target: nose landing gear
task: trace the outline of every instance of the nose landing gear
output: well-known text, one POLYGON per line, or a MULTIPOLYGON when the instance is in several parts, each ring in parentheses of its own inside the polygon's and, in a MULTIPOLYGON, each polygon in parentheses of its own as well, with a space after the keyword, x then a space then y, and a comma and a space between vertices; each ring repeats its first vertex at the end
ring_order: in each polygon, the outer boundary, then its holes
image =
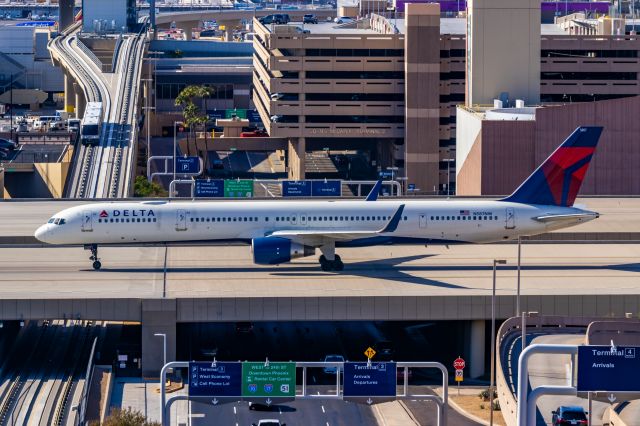
POLYGON ((88 258, 92 261, 93 261, 92 266, 94 270, 99 270, 101 267, 101 263, 98 257, 98 247, 95 243, 91 245, 85 246, 85 250, 90 250, 92 255, 88 258))

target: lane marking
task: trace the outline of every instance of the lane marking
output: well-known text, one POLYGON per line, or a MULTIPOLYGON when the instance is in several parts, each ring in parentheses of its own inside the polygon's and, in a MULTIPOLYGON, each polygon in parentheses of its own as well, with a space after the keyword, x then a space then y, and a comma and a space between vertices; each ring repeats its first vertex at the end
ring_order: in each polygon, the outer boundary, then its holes
POLYGON ((322 404, 321 408, 323 413, 326 413, 325 408, 322 404))
POLYGON ((236 406, 233 407, 234 415, 237 415, 237 411, 236 406))

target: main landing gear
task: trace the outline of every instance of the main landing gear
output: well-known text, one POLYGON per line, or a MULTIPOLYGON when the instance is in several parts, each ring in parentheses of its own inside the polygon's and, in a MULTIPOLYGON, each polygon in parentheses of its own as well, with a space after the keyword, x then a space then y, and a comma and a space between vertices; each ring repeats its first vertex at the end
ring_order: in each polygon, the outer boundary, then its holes
POLYGON ((344 269, 344 265, 339 255, 335 255, 333 261, 328 260, 324 255, 321 255, 319 259, 321 267, 323 271, 341 271, 344 269))
POLYGON ((320 247, 322 254, 319 259, 320 264, 323 271, 341 271, 344 269, 344 265, 341 260, 340 256, 335 254, 335 243, 331 244, 324 245, 320 247))
POLYGON ((92 265, 94 270, 99 270, 102 266, 100 261, 98 257, 98 246, 95 244, 92 245, 84 246, 85 250, 90 250, 91 252, 90 260, 94 262, 92 265))

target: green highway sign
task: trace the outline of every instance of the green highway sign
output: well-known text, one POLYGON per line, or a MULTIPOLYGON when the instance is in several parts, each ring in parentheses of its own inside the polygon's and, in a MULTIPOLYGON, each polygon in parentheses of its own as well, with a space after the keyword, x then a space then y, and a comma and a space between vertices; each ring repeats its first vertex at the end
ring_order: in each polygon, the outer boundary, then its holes
POLYGON ((253 180, 225 180, 224 185, 224 196, 228 198, 253 198, 253 180))
POLYGON ((225 118, 227 119, 231 119, 234 115, 240 119, 246 119, 247 117, 247 110, 245 109, 227 109, 225 112, 225 118))
POLYGON ((296 373, 296 364, 293 362, 271 362, 267 365, 263 362, 244 362, 242 365, 242 397, 295 398, 296 373))

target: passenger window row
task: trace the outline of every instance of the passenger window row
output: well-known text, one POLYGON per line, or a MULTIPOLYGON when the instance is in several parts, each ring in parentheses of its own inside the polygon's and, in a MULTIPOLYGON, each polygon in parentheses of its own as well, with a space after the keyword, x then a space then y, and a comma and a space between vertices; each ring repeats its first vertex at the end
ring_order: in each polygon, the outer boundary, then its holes
POLYGON ((430 216, 431 220, 441 221, 450 220, 459 220, 457 221, 464 220, 498 220, 498 216, 430 216))
MULTIPOLYGON (((313 221, 377 221, 390 220, 392 216, 314 216, 307 219, 313 221)), ((190 222, 259 222, 259 217, 216 217, 214 218, 210 217, 194 217, 190 218, 190 222)), ((287 222, 297 219, 294 217, 282 216, 284 217, 275 217, 275 222, 287 222)), ((403 220, 408 220, 408 216, 404 216, 403 220)), ((265 217, 265 222, 269 221, 269 217, 265 217)))
POLYGON ((97 223, 146 223, 155 222, 158 220, 155 218, 114 218, 106 219, 99 218, 97 223))

